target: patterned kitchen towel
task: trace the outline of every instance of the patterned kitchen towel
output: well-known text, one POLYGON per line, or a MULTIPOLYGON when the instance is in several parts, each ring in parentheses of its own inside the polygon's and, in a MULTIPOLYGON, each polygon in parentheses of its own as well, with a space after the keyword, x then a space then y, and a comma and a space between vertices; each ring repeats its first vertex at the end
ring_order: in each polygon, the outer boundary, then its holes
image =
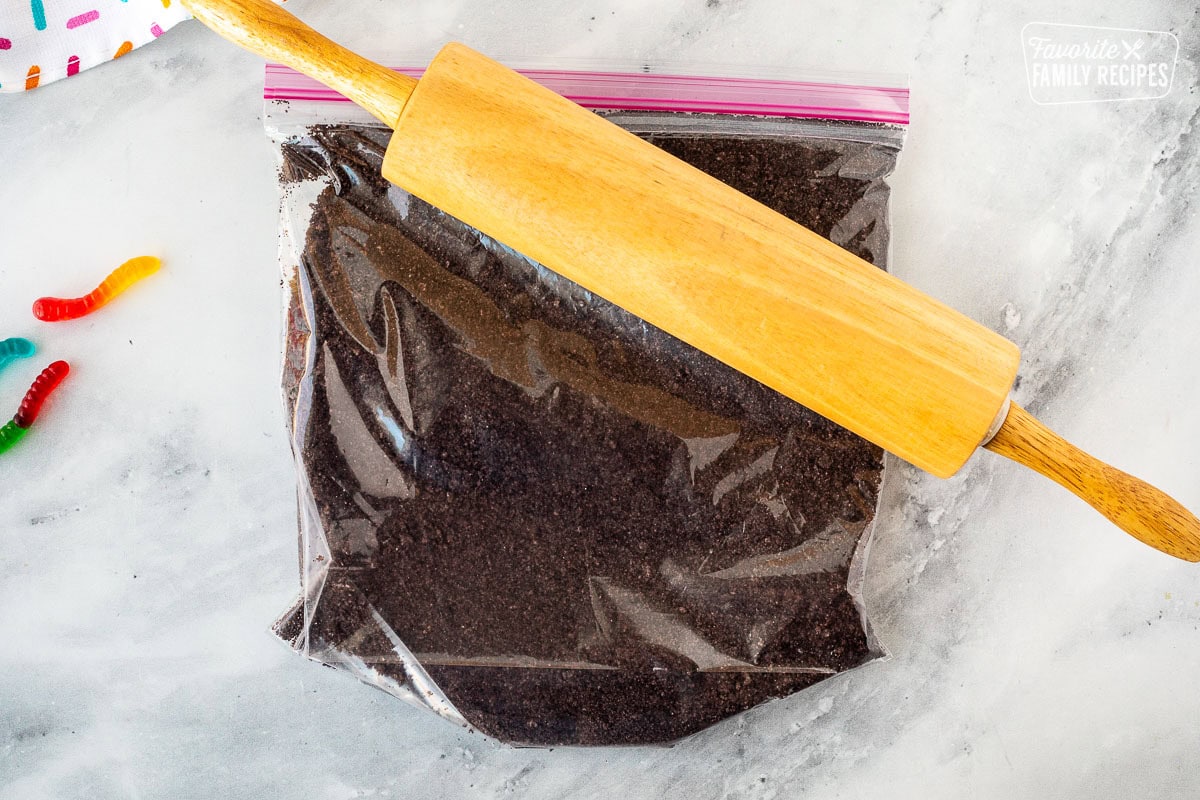
POLYGON ((178 0, 0 0, 0 92, 24 91, 75 74, 80 71, 117 58, 150 41, 190 15, 178 0))

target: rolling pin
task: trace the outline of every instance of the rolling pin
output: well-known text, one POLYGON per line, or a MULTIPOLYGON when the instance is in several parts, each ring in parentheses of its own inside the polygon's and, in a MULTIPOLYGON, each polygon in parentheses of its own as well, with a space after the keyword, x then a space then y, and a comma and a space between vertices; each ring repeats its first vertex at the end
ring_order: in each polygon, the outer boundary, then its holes
POLYGON ((394 131, 381 170, 386 179, 591 291, 932 474, 948 478, 981 446, 1028 466, 1072 491, 1134 537, 1172 556, 1200 562, 1200 521, 1165 493, 1070 446, 1009 398, 1021 356, 1015 344, 832 243, 585 109, 461 44, 449 44, 435 57, 419 82, 366 60, 317 33, 268 0, 183 0, 195 17, 222 36, 265 57, 288 65, 348 97, 394 131))

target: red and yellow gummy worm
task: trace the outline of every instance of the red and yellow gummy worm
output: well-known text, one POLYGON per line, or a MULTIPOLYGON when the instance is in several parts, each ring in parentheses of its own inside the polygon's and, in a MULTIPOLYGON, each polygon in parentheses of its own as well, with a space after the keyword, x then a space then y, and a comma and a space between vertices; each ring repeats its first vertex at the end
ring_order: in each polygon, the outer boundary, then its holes
POLYGON ((74 319, 84 316, 105 305, 136 282, 158 271, 161 265, 160 259, 150 256, 141 256, 129 260, 116 269, 92 292, 80 298, 64 299, 49 297, 39 298, 33 305, 33 314, 40 320, 50 322, 74 319))

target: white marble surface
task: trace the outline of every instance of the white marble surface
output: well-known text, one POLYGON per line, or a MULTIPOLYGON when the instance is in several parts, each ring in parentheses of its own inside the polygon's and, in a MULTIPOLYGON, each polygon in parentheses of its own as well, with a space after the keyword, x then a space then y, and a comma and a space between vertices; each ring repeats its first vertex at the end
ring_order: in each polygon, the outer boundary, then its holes
MULTIPOLYGON (((64 356, 77 367, 34 436, 0 460, 0 798, 297 798, 408 797, 657 798, 942 797, 1185 798, 1200 794, 1200 633, 1200 570, 1136 544, 1057 487, 987 453, 945 483, 892 463, 867 582, 867 605, 893 657, 720 725, 673 748, 518 750, 496 745, 292 654, 267 632, 297 590, 293 474, 278 391, 279 285, 275 264, 276 170, 260 123, 262 64, 190 22, 118 62, 34 92, 0 99, 0 336, 33 335, 43 354, 0 375, 0 396, 7 409, 46 360, 64 356), (53 331, 33 322, 27 306, 40 293, 71 293, 128 255, 160 252, 166 271, 100 315, 53 331)), ((895 272, 1016 340, 1026 352, 1018 398, 1071 438, 1200 508, 1200 358, 1197 188, 1200 184, 1200 99, 1196 93, 1200 22, 1190 3, 892 3, 771 0, 340 2, 293 0, 289 7, 362 51, 430 51, 450 37, 502 54, 666 58, 910 73, 914 121, 894 186, 895 272), (1027 92, 1018 31, 1033 20, 1175 31, 1182 47, 1173 92, 1157 101, 1048 107, 1033 104, 1027 92)))

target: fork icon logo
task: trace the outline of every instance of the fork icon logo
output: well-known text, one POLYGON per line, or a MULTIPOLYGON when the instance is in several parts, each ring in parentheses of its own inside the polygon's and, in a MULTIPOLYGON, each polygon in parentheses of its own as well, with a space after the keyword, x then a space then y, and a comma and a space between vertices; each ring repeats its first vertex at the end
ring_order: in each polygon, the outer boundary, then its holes
POLYGON ((1139 38, 1132 45, 1126 40, 1122 39, 1122 45, 1124 49, 1123 59, 1128 61, 1131 57, 1135 57, 1138 61, 1142 60, 1143 55, 1139 52, 1143 46, 1143 40, 1139 38))

